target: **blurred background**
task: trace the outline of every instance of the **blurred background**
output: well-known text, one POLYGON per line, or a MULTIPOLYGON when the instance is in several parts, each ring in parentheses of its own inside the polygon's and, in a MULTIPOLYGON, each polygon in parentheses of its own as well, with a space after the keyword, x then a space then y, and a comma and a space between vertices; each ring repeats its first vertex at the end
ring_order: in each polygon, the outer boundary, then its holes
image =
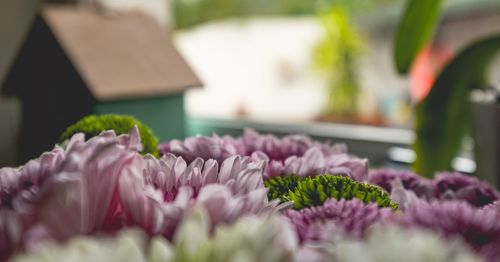
MULTIPOLYGON (((180 93, 185 116, 182 122, 165 117, 163 121, 184 125, 185 129, 165 138, 178 138, 198 134, 209 135, 213 133, 238 135, 245 126, 276 134, 303 133, 322 139, 346 143, 352 153, 369 158, 373 166, 389 165, 407 167, 415 158, 410 146, 413 142, 414 105, 425 98, 442 67, 461 49, 473 40, 495 33, 500 33, 500 0, 445 0, 440 21, 433 39, 419 53, 410 73, 405 76, 398 75, 393 64, 393 41, 396 28, 407 2, 400 0, 273 0, 108 0, 86 1, 34 1, 0 0, 0 83, 5 81, 27 38, 40 5, 48 2, 90 6, 107 13, 139 11, 152 17, 160 24, 177 50, 203 84, 197 88, 187 88, 180 93)), ((0 100, 0 166, 15 164, 20 136, 22 109, 18 96, 3 96, 0 100)), ((475 172, 471 139, 466 139, 453 168, 468 173, 475 172)), ((493 86, 500 87, 500 60, 496 59, 490 68, 489 79, 493 86)))

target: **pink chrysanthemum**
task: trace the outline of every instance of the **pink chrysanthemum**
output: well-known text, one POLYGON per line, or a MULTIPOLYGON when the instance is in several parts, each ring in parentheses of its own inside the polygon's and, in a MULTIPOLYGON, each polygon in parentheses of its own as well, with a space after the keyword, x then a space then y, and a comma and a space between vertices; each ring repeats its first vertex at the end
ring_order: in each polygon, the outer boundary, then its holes
POLYGON ((19 169, 6 168, 1 170, 0 191, 1 206, 0 213, 0 240, 2 256, 7 256, 19 246, 27 249, 36 248, 48 241, 65 241, 75 236, 115 231, 124 227, 133 226, 139 227, 151 234, 161 234, 167 237, 171 237, 184 214, 185 210, 197 205, 203 205, 209 214, 212 228, 219 223, 231 223, 244 214, 272 213, 287 205, 278 206, 279 201, 267 201, 267 190, 262 183, 264 163, 260 161, 253 161, 248 157, 232 156, 224 160, 220 166, 216 160, 204 160, 197 158, 187 164, 185 160, 170 154, 157 159, 149 155, 143 156, 139 153, 141 146, 138 130, 134 128, 128 135, 116 136, 113 131, 104 132, 99 136, 84 142, 84 135, 78 134, 71 138, 65 149, 57 148, 19 169))
POLYGON ((391 193, 394 187, 398 182, 395 181, 400 181, 404 189, 414 192, 418 197, 425 199, 430 199, 434 198, 434 195, 432 181, 412 172, 408 171, 394 170, 382 169, 370 171, 367 181, 368 183, 379 186, 384 189, 388 192, 391 193))
POLYGON ((413 203, 405 212, 401 219, 404 225, 426 228, 444 235, 453 237, 458 236, 462 238, 477 251, 484 256, 490 261, 495 261, 495 257, 500 254, 500 213, 495 210, 489 209, 482 209, 474 207, 467 203, 462 201, 434 201, 430 203, 425 201, 420 200, 413 203))
POLYGON ((323 154, 327 156, 335 154, 346 153, 347 151, 345 145, 341 144, 330 145, 329 143, 321 143, 313 141, 310 137, 303 135, 288 135, 281 138, 268 134, 260 134, 251 129, 245 129, 241 138, 245 146, 248 155, 258 151, 262 152, 268 156, 270 160, 276 160, 283 161, 292 156, 302 157, 309 149, 314 147, 319 149, 323 154))
POLYGON ((436 199, 443 200, 458 200, 465 201, 474 206, 483 206, 500 199, 500 193, 495 188, 488 184, 479 180, 478 178, 458 173, 438 173, 434 179, 428 179, 420 176, 412 172, 396 170, 382 170, 371 171, 368 177, 368 183, 380 186, 391 194, 395 186, 401 183, 404 189, 412 192, 417 196, 422 199, 429 201, 436 199))
POLYGON ((469 176, 458 173, 438 173, 433 181, 434 185, 434 189, 436 198, 441 199, 452 199, 463 200, 475 206, 483 206, 500 199, 500 192, 490 185, 481 181, 476 177, 469 176))
POLYGON ((344 153, 340 154, 326 155, 318 148, 314 147, 306 151, 303 156, 291 156, 284 160, 286 161, 271 160, 263 153, 257 152, 252 155, 253 159, 263 160, 267 163, 265 173, 265 177, 268 178, 283 175, 288 175, 311 176, 326 174, 331 174, 348 176, 354 180, 361 181, 365 181, 368 171, 368 160, 352 157, 344 153))
MULTIPOLYGON (((45 203, 50 205, 48 200, 60 193, 64 195, 64 191, 58 192, 51 187, 60 184, 68 185, 76 181, 75 176, 68 175, 77 172, 79 168, 83 169, 88 159, 95 159, 99 157, 97 148, 114 145, 118 146, 123 149, 136 149, 140 150, 141 146, 138 140, 138 134, 135 128, 131 135, 117 136, 112 132, 104 132, 98 137, 85 142, 83 135, 75 135, 69 142, 65 150, 57 146, 53 151, 43 154, 40 158, 29 161, 26 165, 17 169, 9 168, 0 168, 0 197, 1 201, 0 216, 0 250, 2 255, 8 256, 22 242, 32 242, 32 237, 27 236, 32 234, 28 232, 31 228, 37 228, 45 218, 44 214, 50 214, 49 209, 55 213, 65 211, 57 209, 41 208, 45 203), (5 250, 1 250, 5 247, 9 247, 5 250)), ((56 232, 54 238, 63 238, 67 235, 56 232)), ((73 222, 69 217, 61 217, 64 221, 73 222)), ((50 227, 44 227, 44 232, 50 227)), ((64 199, 69 202, 73 199, 64 199)), ((84 206, 90 204, 85 202, 84 206)), ((84 168, 93 168, 89 166, 84 168)), ((101 196, 93 196, 96 198, 101 196)))
POLYGON ((229 136, 220 137, 214 134, 212 137, 202 136, 198 136, 186 138, 184 141, 178 140, 173 140, 159 145, 160 152, 165 155, 171 153, 175 155, 183 157, 186 161, 191 162, 198 158, 205 160, 214 159, 219 163, 222 163, 225 159, 235 155, 239 155, 243 156, 246 155, 246 149, 241 139, 236 139, 229 136))
POLYGON ((302 135, 290 135, 279 138, 273 135, 262 135, 251 129, 245 129, 241 137, 234 138, 230 136, 226 136, 220 137, 214 134, 210 137, 206 136, 198 136, 187 138, 183 141, 179 140, 173 140, 159 145, 160 151, 164 154, 170 153, 181 156, 189 162, 199 157, 205 160, 214 159, 221 163, 225 159, 234 155, 249 156, 256 152, 262 152, 271 160, 276 160, 283 161, 291 156, 303 156, 307 150, 313 147, 317 147, 326 155, 346 153, 346 147, 343 145, 331 145, 328 143, 320 143, 313 141, 310 137, 302 135))
POLYGON ((216 161, 212 160, 204 161, 199 157, 188 165, 182 158, 171 155, 166 155, 159 160, 147 157, 143 159, 139 158, 132 168, 127 170, 120 180, 120 197, 122 201, 122 206, 129 223, 140 226, 152 234, 160 234, 171 237, 177 224, 182 217, 185 209, 197 203, 204 205, 208 212, 213 226, 220 223, 231 223, 239 216, 250 213, 272 212, 278 209, 278 201, 267 202, 267 189, 263 186, 262 177, 262 165, 251 161, 246 157, 233 156, 225 160, 219 170, 216 161))
POLYGON ((498 200, 484 207, 484 209, 490 210, 494 210, 500 213, 500 200, 498 200))
POLYGON ((310 137, 301 135, 291 135, 280 138, 273 135, 262 135, 250 129, 246 129, 241 137, 235 138, 228 136, 221 137, 214 135, 212 137, 200 136, 188 138, 184 141, 174 140, 160 145, 160 151, 164 154, 170 153, 181 156, 189 162, 194 161, 197 157, 205 160, 214 159, 220 164, 227 158, 233 155, 249 156, 258 161, 264 160, 266 164, 264 175, 268 177, 291 174, 306 176, 310 176, 327 173, 332 173, 349 176, 357 181, 365 181, 368 171, 368 159, 361 159, 348 155, 345 145, 331 145, 327 143, 320 143, 313 141, 310 137))
POLYGON ((322 206, 303 209, 299 211, 293 210, 288 210, 286 214, 295 226, 302 242, 317 241, 331 237, 331 235, 337 233, 342 234, 346 234, 350 237, 357 238, 362 238, 369 227, 393 216, 393 210, 386 208, 380 208, 375 204, 365 204, 358 199, 346 200, 338 200, 332 199, 325 202, 322 206))

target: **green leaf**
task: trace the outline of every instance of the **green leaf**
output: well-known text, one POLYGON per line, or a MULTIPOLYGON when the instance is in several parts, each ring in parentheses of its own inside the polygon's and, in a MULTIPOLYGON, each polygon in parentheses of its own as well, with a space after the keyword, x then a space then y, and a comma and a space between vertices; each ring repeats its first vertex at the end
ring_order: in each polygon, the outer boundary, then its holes
POLYGON ((426 43, 428 39, 432 36, 440 11, 442 0, 410 0, 407 6, 403 17, 398 27, 395 39, 394 48, 394 57, 397 70, 400 74, 404 74, 408 72, 416 56, 426 43))
POLYGON ((474 43, 464 49, 451 63, 447 65, 439 76, 429 94, 416 108, 416 131, 417 139, 414 145, 417 157, 414 167, 416 172, 427 177, 431 177, 434 171, 449 170, 451 161, 459 150, 463 138, 467 133, 470 122, 470 108, 468 99, 471 90, 486 87, 486 69, 493 59, 496 52, 500 50, 500 34, 474 43))

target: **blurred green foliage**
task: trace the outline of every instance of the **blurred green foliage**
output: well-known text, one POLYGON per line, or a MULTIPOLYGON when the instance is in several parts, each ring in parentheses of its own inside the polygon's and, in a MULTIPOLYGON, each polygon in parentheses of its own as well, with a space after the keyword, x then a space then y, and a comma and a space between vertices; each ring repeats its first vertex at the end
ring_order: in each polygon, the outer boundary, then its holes
POLYGON ((179 29, 187 28, 201 23, 218 19, 233 17, 245 17, 259 15, 294 15, 315 14, 329 9, 334 6, 341 7, 351 12, 359 13, 371 10, 371 9, 390 5, 401 1, 399 0, 317 0, 245 0, 173 0, 173 6, 174 10, 176 27, 179 29))
POLYGON ((420 51, 431 37, 434 31, 440 13, 442 1, 440 0, 414 0, 409 1, 402 19, 398 27, 395 38, 394 49, 394 58, 397 71, 402 74, 408 73, 413 62, 420 51))
POLYGON ((314 49, 313 56, 314 66, 326 76, 329 92, 325 113, 330 114, 344 116, 356 115, 359 89, 356 63, 361 51, 363 41, 355 26, 351 22, 348 14, 344 9, 336 7, 319 16, 320 23, 324 30, 324 36, 317 44, 314 49))
POLYGON ((418 174, 430 177, 437 171, 450 169, 452 160, 459 151, 464 136, 468 134, 470 127, 470 110, 469 93, 475 89, 484 89, 490 86, 487 80, 487 69, 495 57, 495 53, 500 52, 500 34, 477 41, 464 48, 443 70, 434 84, 429 94, 416 108, 416 120, 415 129, 417 137, 414 146, 417 157, 413 167, 418 174))
MULTIPOLYGON (((484 89, 489 86, 486 77, 487 70, 496 52, 500 51, 500 35, 497 34, 488 38, 481 39, 470 44, 458 53, 455 58, 442 69, 432 87, 427 97, 416 105, 416 121, 415 125, 416 139, 413 145, 417 157, 413 167, 416 172, 427 177, 433 176, 435 171, 451 170, 451 161, 458 153, 464 137, 468 134, 470 125, 470 110, 469 93, 474 89, 484 89)), ((414 61, 416 56, 422 49, 427 42, 432 42, 432 33, 438 22, 438 18, 443 8, 440 0, 409 0, 404 15, 401 20, 395 39, 394 52, 394 62, 399 73, 407 73, 414 61)))

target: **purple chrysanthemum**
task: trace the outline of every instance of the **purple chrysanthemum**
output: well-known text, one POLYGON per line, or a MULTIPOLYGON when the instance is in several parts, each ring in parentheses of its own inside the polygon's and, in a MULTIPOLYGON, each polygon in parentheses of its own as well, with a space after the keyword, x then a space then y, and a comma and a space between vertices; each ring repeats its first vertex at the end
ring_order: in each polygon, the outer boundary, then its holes
POLYGON ((255 152, 259 151, 264 153, 272 160, 284 161, 291 156, 295 156, 299 157, 304 155, 310 148, 315 147, 319 149, 324 155, 328 156, 334 154, 339 154, 348 152, 344 144, 339 144, 331 145, 328 143, 321 143, 313 141, 309 136, 301 135, 288 135, 281 138, 268 134, 260 134, 251 129, 245 129, 241 138, 244 143, 248 156, 255 152))
POLYGON ((232 156, 223 161, 220 168, 216 160, 205 161, 200 158, 196 158, 188 164, 183 158, 168 154, 158 160, 150 155, 142 156, 136 150, 132 150, 112 141, 108 142, 98 137, 85 142, 79 141, 68 146, 68 154, 63 166, 50 182, 45 185, 43 200, 38 205, 43 225, 48 228, 55 239, 65 239, 77 235, 118 229, 124 226, 137 226, 151 234, 161 234, 167 237, 172 236, 186 209, 198 204, 205 206, 213 226, 219 223, 230 223, 243 214, 276 211, 279 201, 267 201, 267 189, 263 186, 262 175, 264 163, 253 161, 248 157, 232 156))
POLYGON ((273 135, 262 135, 250 129, 246 129, 241 137, 235 138, 228 136, 221 137, 214 135, 210 137, 204 136, 191 137, 183 141, 174 140, 160 145, 160 151, 164 154, 172 154, 183 157, 186 161, 190 162, 198 158, 205 160, 214 159, 220 164, 227 158, 234 155, 249 156, 258 161, 264 160, 266 164, 265 176, 270 177, 281 175, 294 174, 304 176, 310 176, 327 173, 332 173, 349 176, 357 181, 364 181, 368 172, 368 159, 361 159, 347 155, 345 145, 331 145, 327 143, 320 143, 313 141, 310 137, 301 135, 290 135, 279 138, 273 135))
POLYGON ((313 147, 306 151, 303 156, 291 156, 283 161, 269 159, 266 154, 259 152, 253 153, 252 158, 256 160, 263 160, 267 163, 265 171, 265 177, 268 178, 283 175, 288 175, 311 176, 326 174, 332 174, 348 176, 354 180, 361 181, 365 181, 368 171, 368 160, 352 157, 344 153, 329 155, 325 155, 318 147, 313 147))
POLYGON ((123 174, 120 179, 119 193, 124 214, 132 225, 138 226, 152 234, 162 234, 168 238, 172 236, 186 209, 196 204, 202 204, 208 213, 212 227, 221 223, 231 223, 244 214, 256 214, 264 212, 273 212, 279 209, 277 200, 269 202, 267 198, 267 188, 264 187, 262 179, 263 165, 252 161, 247 157, 234 156, 224 160, 220 168, 215 160, 204 161, 199 157, 188 165, 182 158, 168 154, 158 160, 150 157, 138 157, 134 165, 123 174))
POLYGON ((380 208, 375 204, 365 204, 358 199, 346 200, 338 200, 332 199, 325 202, 322 206, 303 209, 299 211, 293 210, 287 210, 286 214, 295 226, 302 242, 317 241, 327 238, 333 233, 342 233, 355 238, 361 238, 365 233, 369 227, 390 217, 393 216, 393 211, 388 208, 380 208))
POLYGON ((420 200, 413 203, 413 205, 405 211, 404 215, 400 218, 404 225, 426 228, 440 233, 446 236, 458 236, 462 238, 477 251, 488 259, 494 262, 494 257, 500 253, 500 213, 494 210, 488 209, 480 209, 472 206, 465 202, 459 201, 438 201, 428 202, 420 200))
POLYGON ((428 201, 435 199, 444 200, 460 200, 465 201, 474 206, 483 206, 500 199, 500 193, 495 188, 488 184, 479 180, 478 178, 458 173, 438 173, 433 180, 422 177, 410 171, 388 170, 379 170, 371 171, 368 177, 368 183, 380 186, 391 193, 395 184, 400 183, 395 180, 397 180, 401 182, 405 190, 413 192, 417 196, 428 201))
POLYGON ((264 162, 251 160, 250 157, 232 156, 226 159, 219 165, 216 160, 204 160, 196 158, 188 164, 183 158, 168 154, 159 159, 148 155, 144 156, 139 153, 141 146, 138 130, 134 128, 129 134, 117 136, 112 132, 104 132, 100 135, 85 141, 82 133, 72 137, 64 150, 59 148, 29 163, 21 169, 1 168, 0 193, 1 200, 0 215, 0 250, 3 255, 9 253, 18 247, 33 248, 48 240, 63 241, 79 235, 115 231, 127 226, 136 226, 151 234, 160 234, 168 237, 172 236, 186 209, 199 205, 204 206, 209 216, 212 227, 221 223, 231 223, 244 214, 272 213, 287 205, 278 206, 280 201, 267 201, 267 189, 263 184, 263 174, 264 162))
POLYGON ((224 160, 219 168, 218 162, 213 159, 205 161, 200 158, 196 158, 188 164, 182 157, 177 157, 172 154, 167 154, 159 159, 149 156, 143 157, 137 161, 136 166, 138 170, 142 171, 142 176, 146 184, 150 185, 157 189, 167 192, 176 192, 181 186, 190 187, 196 195, 203 186, 214 183, 227 185, 235 194, 239 193, 243 194, 255 189, 264 188, 262 177, 263 170, 265 163, 262 161, 253 161, 248 157, 232 156, 224 160))
POLYGON ((367 181, 370 185, 371 184, 379 186, 384 189, 388 192, 391 193, 397 179, 401 182, 404 188, 405 189, 414 192, 418 197, 426 199, 432 199, 434 194, 433 189, 432 181, 428 179, 422 177, 412 172, 408 171, 396 170, 381 169, 377 170, 370 171, 367 181))
MULTIPOLYGON (((0 168, 0 254, 7 254, 23 241, 31 241, 23 235, 28 229, 44 219, 43 213, 45 210, 41 208, 40 204, 49 191, 50 185, 54 185, 59 181, 65 184, 72 184, 72 179, 68 174, 78 169, 78 165, 84 165, 88 159, 97 159, 96 149, 100 147, 114 145, 126 150, 131 149, 140 150, 142 146, 139 140, 138 130, 134 128, 129 135, 117 136, 111 131, 104 132, 97 137, 85 142, 83 134, 77 134, 70 139, 65 149, 58 147, 51 151, 43 154, 37 159, 31 160, 25 165, 19 168, 0 168), (1 250, 5 247, 9 247, 9 250, 1 250)), ((65 220, 74 222, 69 217, 64 217, 65 220)), ((61 211, 53 208, 54 213, 61 211)), ((105 202, 104 198, 98 200, 105 202)), ((97 170, 93 169, 92 174, 97 170)), ((72 202, 66 199, 67 203, 72 202)))
POLYGON ((4 261, 14 252, 21 241, 21 232, 23 228, 20 219, 19 215, 14 211, 3 208, 0 211, 0 261, 4 261))
MULTIPOLYGON (((10 235, 11 242, 15 239, 20 240, 20 236, 21 232, 33 224, 35 219, 35 205, 37 201, 42 193, 43 185, 47 184, 55 175, 73 166, 67 164, 69 161, 68 156, 75 161, 85 161, 81 158, 77 158, 72 154, 80 145, 85 144, 83 135, 75 135, 68 143, 65 149, 57 146, 51 151, 42 154, 39 158, 31 160, 23 166, 19 168, 4 168, 0 169, 0 207, 1 211, 0 220, 0 234, 4 240, 0 240, 2 242, 7 243, 6 236, 10 235), (5 221, 12 221, 15 216, 17 222, 15 223, 5 221)), ((140 149, 141 144, 134 144, 132 137, 139 137, 138 132, 134 129, 131 135, 117 136, 112 132, 104 132, 97 138, 93 139, 88 142, 88 149, 98 144, 107 143, 113 141, 119 143, 125 147, 136 147, 140 149)), ((86 150, 85 157, 92 157, 94 150, 86 150)))
POLYGON ((500 199, 500 193, 495 188, 488 184, 479 180, 478 178, 457 173, 438 173, 433 181, 435 193, 435 197, 439 199, 454 199, 463 200, 475 206, 483 206, 500 199))
POLYGON ((260 134, 251 129, 245 129, 242 136, 234 138, 230 136, 226 136, 220 137, 216 135, 191 137, 184 140, 173 140, 159 145, 162 154, 170 153, 181 156, 189 162, 199 157, 205 160, 214 159, 221 163, 225 159, 233 155, 250 156, 256 152, 262 152, 271 160, 283 161, 292 156, 302 157, 312 146, 318 148, 324 155, 328 156, 334 154, 346 153, 346 149, 345 145, 339 144, 331 145, 328 143, 321 143, 313 141, 310 137, 303 135, 290 135, 279 138, 276 136, 268 134, 260 134))
POLYGON ((188 162, 194 161, 196 158, 200 158, 204 160, 215 159, 220 164, 227 158, 235 155, 239 155, 243 156, 247 155, 246 147, 241 139, 237 139, 229 136, 220 137, 214 134, 210 137, 202 136, 189 137, 182 141, 180 140, 173 140, 159 145, 159 149, 162 154, 166 154, 171 153, 175 155, 183 157, 188 162))
POLYGON ((490 204, 485 206, 484 209, 493 210, 494 210, 500 213, 500 200, 498 200, 490 204))
POLYGON ((5 208, 10 208, 19 211, 22 205, 19 201, 23 201, 23 197, 35 192, 39 191, 41 184, 48 178, 58 170, 65 157, 64 151, 60 148, 55 148, 53 151, 44 153, 37 159, 30 160, 27 164, 19 168, 9 168, 9 167, 0 169, 0 207, 5 208))

